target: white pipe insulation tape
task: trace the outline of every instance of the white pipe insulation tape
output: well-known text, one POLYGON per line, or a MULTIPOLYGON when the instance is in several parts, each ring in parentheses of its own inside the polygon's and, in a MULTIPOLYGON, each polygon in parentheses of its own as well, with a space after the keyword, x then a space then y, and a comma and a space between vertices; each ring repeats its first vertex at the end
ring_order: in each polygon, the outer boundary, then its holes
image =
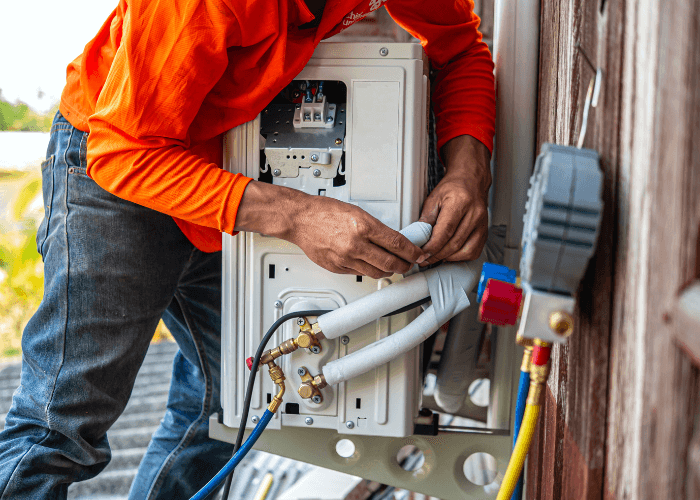
POLYGON ((423 299, 429 295, 428 282, 424 274, 420 273, 411 276, 339 308, 318 317, 318 325, 326 338, 333 339, 352 331, 398 309, 423 299))
MULTIPOLYGON (((336 338, 360 327, 396 310, 425 298, 429 295, 427 279, 419 273, 405 279, 355 301, 343 307, 318 317, 318 324, 325 337, 329 339, 336 338)), ((417 246, 423 246, 429 239, 432 232, 432 226, 424 222, 414 222, 399 232, 417 246)))
POLYGON ((414 222, 400 231, 399 232, 415 245, 421 247, 427 243, 431 236, 432 232, 432 227, 430 224, 423 222, 414 222))
POLYGON ((433 334, 439 327, 435 316, 434 307, 430 306, 411 323, 399 331, 359 350, 349 355, 330 362, 322 368, 323 376, 330 386, 353 378, 390 361, 421 343, 433 334))
MULTIPOLYGON (((470 262, 448 263, 413 276, 383 289, 388 290, 402 283, 418 276, 426 276, 433 304, 417 318, 402 330, 349 355, 333 361, 323 367, 322 371, 327 383, 332 385, 353 378, 392 360, 417 346, 433 334, 443 324, 455 315, 467 308, 470 304, 467 294, 472 291, 477 284, 485 257, 483 252, 479 259, 470 262)), ((347 309, 348 305, 324 316, 347 309)))

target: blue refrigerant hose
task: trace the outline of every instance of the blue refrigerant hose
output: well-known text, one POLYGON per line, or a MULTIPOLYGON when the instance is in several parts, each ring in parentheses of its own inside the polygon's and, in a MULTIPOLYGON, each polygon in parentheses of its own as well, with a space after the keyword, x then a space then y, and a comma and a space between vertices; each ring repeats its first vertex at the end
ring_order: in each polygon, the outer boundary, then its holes
MULTIPOLYGON (((513 439, 513 446, 514 448, 518 437, 524 413, 530 382, 530 373, 527 371, 521 371, 520 375, 516 405, 514 430, 513 439)), ((524 477, 524 472, 521 472, 520 476, 514 491, 511 497, 511 500, 521 500, 523 491, 524 477)))
POLYGON ((218 488, 221 484, 253 447, 255 443, 262 433, 273 416, 274 413, 267 409, 258 423, 246 441, 223 468, 197 493, 189 500, 204 500, 218 488))

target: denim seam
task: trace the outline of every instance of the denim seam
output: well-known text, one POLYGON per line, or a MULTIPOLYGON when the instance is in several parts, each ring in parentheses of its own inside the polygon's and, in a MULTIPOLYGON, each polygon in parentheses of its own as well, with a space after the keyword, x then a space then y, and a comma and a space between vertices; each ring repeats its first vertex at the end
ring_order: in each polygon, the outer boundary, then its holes
MULTIPOLYGON (((211 407, 211 396, 212 392, 209 368, 200 336, 196 334, 186 308, 182 307, 185 301, 181 299, 179 292, 176 291, 174 295, 180 304, 184 318, 193 341, 196 347, 200 364, 205 380, 205 393, 203 397, 201 412, 197 419, 194 420, 183 437, 175 448, 170 453, 158 472, 154 481, 147 495, 147 500, 154 498, 164 481, 166 474, 170 469, 174 461, 180 453, 191 441, 199 425, 208 418, 207 416, 211 407)), ((189 260, 187 268, 192 260, 192 254, 189 260)))
MULTIPOLYGON (((52 431, 47 429, 46 434, 41 440, 31 446, 22 457, 17 464, 14 469, 12 474, 9 479, 4 489, 0 495, 0 500, 4 499, 9 497, 5 496, 10 486, 14 484, 13 478, 19 469, 22 463, 25 459, 31 452, 34 447, 42 445, 50 436, 52 431)), ((8 492, 12 493, 13 488, 8 492)))
MULTIPOLYGON (((68 206, 67 202, 68 194, 68 173, 66 168, 65 176, 64 201, 65 212, 64 229, 66 260, 66 279, 65 292, 66 302, 65 321, 63 330, 60 363, 56 371, 51 390, 45 409, 45 417, 48 428, 52 430, 52 424, 49 411, 56 390, 57 382, 65 362, 65 354, 67 330, 68 330, 69 306, 68 295, 70 287, 70 248, 68 240, 68 231, 67 227, 68 221, 68 206)), ((67 152, 70 148, 71 143, 76 129, 72 128, 67 146, 64 152, 64 163, 67 167, 67 152)))
MULTIPOLYGON (((51 155, 50 159, 46 160, 50 163, 45 167, 50 169, 51 183, 51 188, 50 199, 46 200, 48 204, 48 212, 46 215, 46 226, 44 235, 42 237, 41 246, 39 250, 42 257, 42 261, 44 260, 45 252, 44 248, 49 234, 51 223, 51 215, 53 211, 53 200, 55 189, 55 181, 54 177, 55 173, 55 155, 51 155)), ((43 180, 43 170, 42 172, 42 182, 43 180)))
POLYGON ((54 124, 50 129, 50 133, 53 133, 54 131, 61 130, 69 130, 73 128, 69 123, 57 123, 59 124, 54 124))

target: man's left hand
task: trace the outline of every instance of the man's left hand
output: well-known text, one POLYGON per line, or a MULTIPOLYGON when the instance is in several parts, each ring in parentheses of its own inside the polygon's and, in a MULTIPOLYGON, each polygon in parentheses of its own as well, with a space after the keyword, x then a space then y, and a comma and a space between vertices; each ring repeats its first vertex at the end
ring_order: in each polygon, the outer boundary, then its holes
POLYGON ((446 173, 444 177, 430 194, 424 203, 420 221, 429 223, 434 226, 431 239, 421 248, 432 256, 420 265, 428 265, 442 260, 451 261, 473 260, 480 255, 488 235, 488 191, 491 184, 490 161, 490 154, 485 145, 471 136, 464 135, 454 138, 445 144, 442 151, 446 166, 446 173))

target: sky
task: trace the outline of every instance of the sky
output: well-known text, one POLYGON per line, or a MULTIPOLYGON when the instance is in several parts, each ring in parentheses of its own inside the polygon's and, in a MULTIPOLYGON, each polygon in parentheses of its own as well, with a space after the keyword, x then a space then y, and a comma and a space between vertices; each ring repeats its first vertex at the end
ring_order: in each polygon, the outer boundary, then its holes
POLYGON ((118 5, 118 0, 0 0, 0 89, 5 100, 12 102, 18 99, 25 102, 38 112, 48 111, 59 99, 64 85, 67 65, 81 53, 87 42, 93 38, 110 13, 118 5))

